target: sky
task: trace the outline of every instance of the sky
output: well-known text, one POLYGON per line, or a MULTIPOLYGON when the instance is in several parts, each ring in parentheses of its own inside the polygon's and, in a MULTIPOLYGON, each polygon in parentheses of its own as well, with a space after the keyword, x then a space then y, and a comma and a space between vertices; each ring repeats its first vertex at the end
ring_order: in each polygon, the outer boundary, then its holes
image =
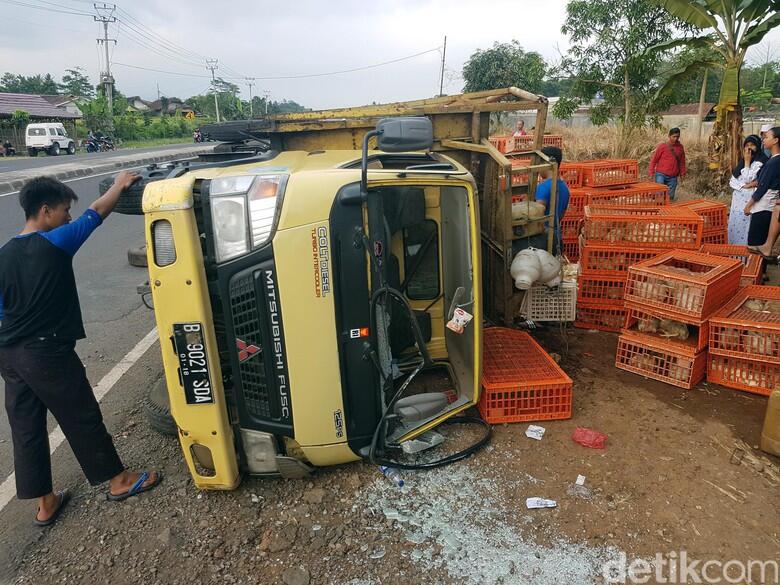
MULTIPOLYGON (((568 47, 568 39, 559 32, 565 18, 566 0, 395 0, 373 4, 363 0, 213 1, 161 2, 157 0, 118 0, 117 23, 109 24, 109 36, 118 42, 110 45, 111 69, 119 91, 153 100, 159 95, 184 98, 207 91, 211 78, 204 59, 218 59, 216 74, 240 85, 244 99, 250 97, 246 77, 256 77, 252 90, 254 96, 267 92, 272 100, 290 99, 310 108, 320 109, 426 98, 438 94, 443 42, 447 36, 444 93, 459 93, 464 83, 459 73, 473 51, 517 39, 525 50, 538 52, 549 62, 557 62, 568 47), (332 75, 318 75, 390 62, 383 66, 332 75), (319 76, 293 79, 268 79, 312 74, 319 76)), ((67 68, 82 66, 95 84, 106 60, 95 39, 103 34, 102 25, 92 20, 93 2, 86 0, 0 0, 0 70, 23 74, 52 73, 58 80, 67 68)), ((774 30, 765 40, 780 58, 780 30, 774 30)))

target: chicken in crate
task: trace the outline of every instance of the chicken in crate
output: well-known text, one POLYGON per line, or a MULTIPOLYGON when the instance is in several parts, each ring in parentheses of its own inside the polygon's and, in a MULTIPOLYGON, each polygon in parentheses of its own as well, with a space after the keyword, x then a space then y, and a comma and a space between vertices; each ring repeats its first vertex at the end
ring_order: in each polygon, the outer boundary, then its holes
POLYGON ((519 316, 529 321, 540 322, 570 322, 576 319, 578 264, 569 263, 565 259, 555 257, 544 250, 529 248, 519 252, 515 257, 510 268, 510 272, 515 282, 515 287, 525 293, 519 311, 519 316))

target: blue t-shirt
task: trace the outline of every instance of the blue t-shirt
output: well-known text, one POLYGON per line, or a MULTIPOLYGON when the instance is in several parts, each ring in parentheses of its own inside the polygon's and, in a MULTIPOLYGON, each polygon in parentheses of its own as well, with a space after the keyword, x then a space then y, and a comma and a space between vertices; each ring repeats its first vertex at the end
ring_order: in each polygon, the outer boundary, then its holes
POLYGON ((8 345, 26 338, 39 337, 56 337, 70 341, 83 338, 84 332, 72 264, 73 256, 96 228, 102 223, 101 215, 89 208, 83 215, 73 222, 47 232, 35 232, 14 237, 0 249, 0 346, 8 345))
MULTIPOLYGON (((558 227, 560 221, 564 216, 569 203, 570 194, 567 184, 562 180, 558 178, 557 185, 557 207, 555 215, 555 230, 556 238, 559 231, 558 227)), ((545 203, 545 215, 549 215, 550 211, 550 200, 552 184, 552 179, 548 178, 537 185, 535 197, 536 201, 545 203)))

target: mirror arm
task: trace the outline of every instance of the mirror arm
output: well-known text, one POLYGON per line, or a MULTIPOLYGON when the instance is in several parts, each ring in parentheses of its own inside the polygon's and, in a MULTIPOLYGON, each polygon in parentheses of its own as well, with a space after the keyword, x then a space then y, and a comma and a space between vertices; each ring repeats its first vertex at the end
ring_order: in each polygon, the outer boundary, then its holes
POLYGON ((367 159, 368 155, 368 144, 371 137, 377 136, 382 132, 379 130, 373 130, 365 134, 362 146, 361 171, 361 197, 364 202, 367 198, 368 193, 367 186, 367 179, 368 163, 367 159))

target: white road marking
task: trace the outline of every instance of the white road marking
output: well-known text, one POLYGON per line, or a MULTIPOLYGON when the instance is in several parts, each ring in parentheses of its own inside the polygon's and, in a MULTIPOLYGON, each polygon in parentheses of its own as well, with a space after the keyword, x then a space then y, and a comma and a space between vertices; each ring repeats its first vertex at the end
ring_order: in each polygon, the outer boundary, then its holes
MULTIPOLYGON (((108 372, 93 389, 96 398, 99 403, 126 372, 132 367, 157 340, 158 336, 156 326, 108 372)), ((0 513, 14 497, 16 492, 15 483, 15 473, 12 472, 0 486, 0 513)), ((50 453, 54 454, 55 450, 64 442, 65 437, 58 424, 49 435, 50 453)))
MULTIPOLYGON (((123 169, 118 169, 113 171, 80 177, 78 177, 61 181, 61 182, 66 183, 94 178, 118 173, 122 170, 134 170, 138 169, 143 168, 148 165, 140 165, 140 166, 123 169)), ((0 198, 6 197, 12 195, 18 194, 20 191, 7 192, 9 193, 0 194, 0 198)))

